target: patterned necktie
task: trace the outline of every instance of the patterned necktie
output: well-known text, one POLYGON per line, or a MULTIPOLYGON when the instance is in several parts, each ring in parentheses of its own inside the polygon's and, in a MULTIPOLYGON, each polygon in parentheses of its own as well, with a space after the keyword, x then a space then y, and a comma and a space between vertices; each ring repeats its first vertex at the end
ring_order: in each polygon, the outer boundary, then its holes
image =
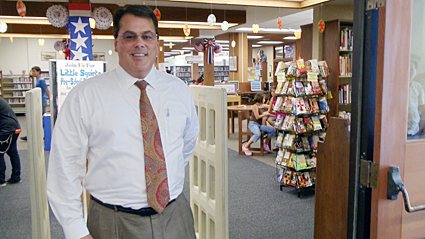
POLYGON ((159 213, 162 212, 168 203, 170 198, 165 159, 158 125, 156 117, 146 92, 147 82, 143 80, 135 83, 141 90, 140 103, 140 110, 142 129, 144 148, 145 174, 148 204, 159 213))

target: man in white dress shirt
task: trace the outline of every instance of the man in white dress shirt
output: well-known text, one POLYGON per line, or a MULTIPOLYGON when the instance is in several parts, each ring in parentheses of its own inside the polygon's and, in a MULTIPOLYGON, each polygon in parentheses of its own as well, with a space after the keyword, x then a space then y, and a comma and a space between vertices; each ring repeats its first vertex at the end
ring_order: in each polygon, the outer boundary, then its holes
POLYGON ((63 228, 66 238, 123 238, 188 239, 195 238, 193 219, 189 204, 182 193, 185 175, 185 168, 194 150, 199 130, 198 120, 192 96, 187 86, 176 77, 156 70, 153 66, 159 52, 158 23, 152 10, 144 6, 128 6, 117 11, 114 17, 115 50, 119 56, 119 65, 116 69, 85 81, 76 86, 68 95, 62 107, 54 128, 47 178, 47 193, 52 210, 63 228), (146 91, 157 120, 165 159, 170 201, 162 212, 158 213, 148 205, 146 189, 143 138, 139 102, 141 91, 134 83, 142 80, 148 83, 146 91), (81 199, 82 185, 89 191, 92 197, 89 207, 89 215, 87 227, 83 219, 81 199), (86 171, 86 158, 88 162, 86 171))

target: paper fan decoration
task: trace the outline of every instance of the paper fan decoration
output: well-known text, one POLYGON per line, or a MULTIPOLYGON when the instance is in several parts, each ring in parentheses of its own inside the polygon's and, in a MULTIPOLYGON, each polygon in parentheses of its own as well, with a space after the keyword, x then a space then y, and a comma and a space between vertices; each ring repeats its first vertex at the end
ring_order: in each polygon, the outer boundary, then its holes
POLYGON ((202 52, 204 49, 204 47, 202 43, 200 42, 196 42, 198 43, 195 43, 194 49, 198 52, 202 52))
POLYGON ((26 8, 25 4, 21 1, 19 1, 16 3, 16 7, 18 14, 22 17, 24 17, 26 14, 26 8))
POLYGON ((277 25, 279 29, 282 29, 282 21, 280 17, 277 19, 277 25))
POLYGON ((221 25, 221 29, 224 31, 227 31, 229 27, 229 25, 227 21, 223 21, 221 25))
POLYGON ((92 15, 96 22, 95 26, 97 29, 104 30, 108 29, 110 27, 113 20, 112 14, 111 13, 107 8, 103 7, 98 7, 93 10, 92 15))
POLYGON ((184 31, 185 36, 189 36, 190 34, 190 28, 188 24, 185 24, 183 28, 183 33, 184 31))
POLYGON ((216 16, 214 14, 210 14, 207 19, 208 24, 209 26, 213 26, 214 24, 215 22, 216 24, 216 16))
POLYGON ((56 41, 54 45, 54 49, 59 52, 59 51, 63 51, 65 48, 65 43, 62 41, 56 41))
POLYGON ((153 11, 156 16, 157 20, 159 21, 161 17, 161 13, 159 9, 157 8, 156 7, 154 11, 153 11))
POLYGON ((55 27, 60 28, 65 26, 68 22, 68 11, 64 6, 60 5, 52 5, 47 9, 46 16, 49 22, 55 27))
POLYGON ((220 53, 223 49, 221 45, 217 43, 216 43, 214 47, 214 52, 216 53, 220 53))

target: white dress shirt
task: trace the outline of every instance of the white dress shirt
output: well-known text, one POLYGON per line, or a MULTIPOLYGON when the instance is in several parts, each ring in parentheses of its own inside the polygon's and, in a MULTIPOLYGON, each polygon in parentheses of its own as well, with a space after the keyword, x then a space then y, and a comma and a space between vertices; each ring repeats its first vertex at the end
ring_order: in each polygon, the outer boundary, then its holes
MULTIPOLYGON (((70 92, 62 106, 53 131, 47 178, 47 193, 53 212, 63 228, 66 238, 81 238, 89 233, 83 218, 80 196, 82 192, 82 180, 85 187, 93 196, 106 203, 137 209, 148 207, 146 192, 144 164, 144 151, 139 107, 140 89, 133 84, 140 79, 133 78, 118 65, 118 68, 80 83, 70 92), (88 164, 86 173, 86 159, 88 159, 88 164)), ((185 175, 185 168, 194 150, 199 130, 199 124, 193 99, 189 89, 180 79, 152 68, 145 80, 149 83, 147 94, 157 118, 165 157, 170 194, 170 200, 175 199, 182 193, 185 175)))

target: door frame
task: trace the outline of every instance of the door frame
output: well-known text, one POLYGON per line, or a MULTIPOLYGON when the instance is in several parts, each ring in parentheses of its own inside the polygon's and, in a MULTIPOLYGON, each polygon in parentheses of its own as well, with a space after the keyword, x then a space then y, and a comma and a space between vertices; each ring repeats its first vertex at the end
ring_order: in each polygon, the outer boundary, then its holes
MULTIPOLYGON (((368 65, 362 60, 368 57, 364 51, 372 39, 365 34, 366 27, 358 32, 354 47, 356 53, 353 57, 353 69, 359 69, 358 73, 353 72, 353 101, 357 100, 358 104, 352 107, 351 143, 350 148, 349 216, 347 221, 349 238, 402 238, 402 227, 403 201, 401 197, 393 201, 387 199, 387 172, 389 167, 395 165, 400 168, 400 173, 403 180, 405 149, 407 131, 407 114, 408 88, 406 82, 409 78, 409 70, 401 69, 409 69, 412 8, 412 0, 399 1, 395 0, 386 0, 385 6, 377 10, 377 22, 372 20, 372 24, 377 24, 377 52, 375 72, 376 80, 376 86, 375 100, 364 101, 364 89, 369 83, 365 77, 365 70, 374 66, 368 65), (360 162, 362 158, 370 160, 379 165, 378 185, 377 189, 365 189, 359 182, 360 168, 360 162), (374 104, 375 108, 373 118, 365 118, 365 109, 369 106, 374 104), (364 142, 373 143, 373 151, 365 149, 364 142), (365 131, 365 126, 374 124, 373 133, 370 129, 365 131), (406 117, 390 117, 395 114, 406 116, 406 117), (368 232, 370 237, 363 237, 368 232), (367 138, 373 135, 373 139, 367 138), (370 190, 371 195, 366 194, 370 190), (362 205, 361 200, 366 203, 362 205), (357 39, 361 39, 359 43, 357 39)), ((355 29, 367 25, 365 0, 355 2, 354 23, 355 29)))

